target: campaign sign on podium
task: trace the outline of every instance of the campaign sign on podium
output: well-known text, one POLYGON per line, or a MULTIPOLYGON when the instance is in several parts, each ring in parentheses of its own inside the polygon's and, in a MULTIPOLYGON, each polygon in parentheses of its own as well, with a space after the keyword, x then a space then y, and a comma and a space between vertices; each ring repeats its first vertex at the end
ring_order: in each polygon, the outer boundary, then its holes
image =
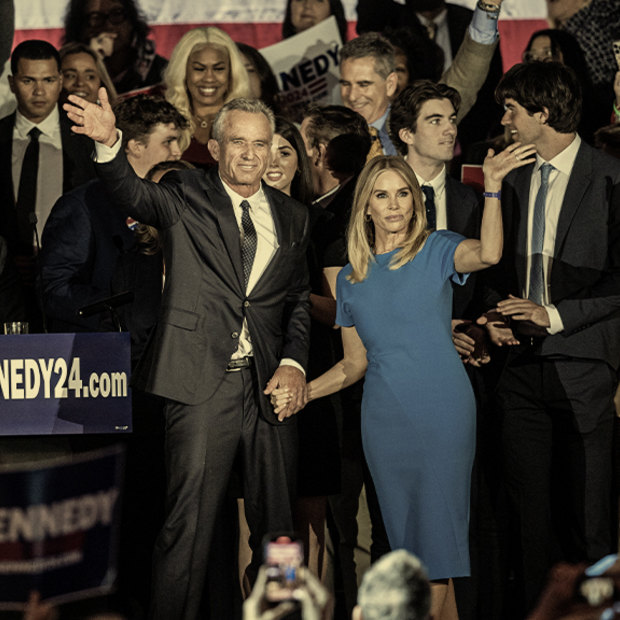
POLYGON ((131 431, 130 348, 130 337, 128 333, 102 333, 48 334, 9 335, 0 336, 0 435, 27 435, 101 433, 126 433, 131 431))

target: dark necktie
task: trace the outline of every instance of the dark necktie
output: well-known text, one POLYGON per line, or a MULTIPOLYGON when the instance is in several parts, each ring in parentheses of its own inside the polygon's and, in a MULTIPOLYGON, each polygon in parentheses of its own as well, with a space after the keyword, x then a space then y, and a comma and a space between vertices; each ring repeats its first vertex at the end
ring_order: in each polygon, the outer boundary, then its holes
POLYGON ((32 216, 36 208, 37 181, 39 162, 39 137, 41 132, 37 127, 33 127, 28 133, 30 140, 25 152, 20 175, 17 202, 17 217, 19 240, 24 252, 31 254, 33 246, 33 229, 32 216))
POLYGON ((243 237, 241 247, 242 264, 244 275, 244 283, 246 287, 248 282, 257 248, 257 237, 256 230, 249 214, 250 205, 248 201, 244 200, 240 204, 242 211, 242 216, 241 221, 243 232, 243 237))
POLYGON ((541 178, 541 184, 536 196, 534 207, 531 240, 531 253, 530 276, 529 291, 528 298, 538 304, 543 304, 544 294, 543 249, 544 244, 545 228, 545 210, 548 187, 549 176, 554 167, 548 163, 543 163, 540 168, 541 178))
POLYGON ((424 194, 425 198, 425 205, 427 220, 427 229, 435 229, 436 225, 436 207, 434 197, 435 197, 434 188, 429 185, 423 185, 421 188, 424 194))

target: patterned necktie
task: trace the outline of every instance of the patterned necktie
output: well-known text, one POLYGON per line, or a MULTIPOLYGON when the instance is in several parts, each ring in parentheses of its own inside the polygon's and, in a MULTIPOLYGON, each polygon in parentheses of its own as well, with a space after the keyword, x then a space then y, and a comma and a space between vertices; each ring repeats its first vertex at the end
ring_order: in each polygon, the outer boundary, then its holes
POLYGON ((426 26, 427 33, 430 40, 434 41, 437 35, 438 27, 437 23, 430 21, 426 26))
POLYGON ((244 283, 247 288, 247 286, 257 248, 257 236, 255 228, 249 213, 250 205, 247 200, 243 200, 240 205, 242 210, 242 215, 241 222, 243 231, 243 235, 241 247, 241 253, 244 276, 244 283))
POLYGON ((382 144, 380 140, 379 133, 378 129, 370 125, 368 127, 371 138, 371 146, 366 159, 367 164, 372 158, 383 155, 383 149, 382 144))
POLYGON ((25 152, 20 175, 17 202, 17 217, 19 240, 23 247, 21 251, 31 255, 33 247, 33 224, 31 220, 36 208, 37 182, 39 163, 39 137, 41 132, 37 127, 33 127, 28 134, 30 140, 25 152))
POLYGON ((549 176, 554 167, 548 163, 543 163, 540 168, 541 178, 541 184, 536 196, 534 207, 531 240, 531 253, 530 276, 529 291, 528 298, 538 304, 543 304, 544 300, 544 283, 543 260, 543 253, 545 230, 545 210, 548 187, 549 176))
POLYGON ((435 196, 434 188, 429 185, 420 186, 425 197, 425 205, 427 220, 427 229, 436 229, 436 207, 434 198, 435 196))

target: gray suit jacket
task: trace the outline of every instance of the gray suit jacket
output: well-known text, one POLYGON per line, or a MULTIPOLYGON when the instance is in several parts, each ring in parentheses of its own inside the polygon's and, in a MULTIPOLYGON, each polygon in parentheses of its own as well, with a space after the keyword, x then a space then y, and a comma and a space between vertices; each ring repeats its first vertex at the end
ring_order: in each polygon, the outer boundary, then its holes
MULTIPOLYGON (((549 282, 550 302, 556 306, 564 325, 564 330, 559 334, 544 337, 540 351, 541 355, 556 355, 605 361, 616 370, 620 365, 620 162, 582 143, 576 159, 563 202, 557 228, 554 256, 549 282)), ((526 276, 527 215, 532 164, 514 171, 506 177, 502 190, 502 202, 505 226, 505 247, 504 256, 498 268, 493 270, 491 304, 511 293, 520 297, 525 286, 526 276)))
MULTIPOLYGON (((206 172, 199 170, 169 172, 159 184, 141 180, 134 174, 122 152, 112 162, 98 166, 98 171, 118 208, 144 223, 153 225, 163 231, 166 280, 158 323, 137 372, 136 385, 149 392, 187 404, 199 404, 212 395, 224 377, 226 365, 237 347, 243 319, 247 318, 259 384, 264 387, 283 357, 292 358, 306 368, 309 333, 309 292, 305 254, 309 231, 307 208, 267 185, 264 190, 271 206, 279 247, 263 274, 247 297, 244 290, 239 231, 231 203, 215 168, 206 172)), ((260 407, 266 420, 272 423, 276 420, 267 398, 260 396, 260 407)))

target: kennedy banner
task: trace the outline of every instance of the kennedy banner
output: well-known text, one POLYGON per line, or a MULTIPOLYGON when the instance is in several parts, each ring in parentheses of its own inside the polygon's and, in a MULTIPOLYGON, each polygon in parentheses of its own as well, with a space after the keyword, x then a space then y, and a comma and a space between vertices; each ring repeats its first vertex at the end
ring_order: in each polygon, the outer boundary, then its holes
POLYGON ((272 68, 278 81, 281 92, 279 96, 290 117, 301 122, 304 111, 309 103, 324 105, 341 103, 339 92, 339 50, 342 44, 334 16, 301 33, 262 50, 261 52, 272 68))
POLYGON ((77 333, 73 334, 43 334, 0 336, 0 435, 24 435, 98 433, 125 433, 131 431, 130 348, 130 337, 128 333, 77 333))
POLYGON ((111 448, 67 460, 46 464, 0 468, 0 598, 0 610, 22 609, 32 590, 38 591, 42 599, 57 603, 107 593, 115 581, 120 509, 121 483, 124 460, 122 448, 111 448))

